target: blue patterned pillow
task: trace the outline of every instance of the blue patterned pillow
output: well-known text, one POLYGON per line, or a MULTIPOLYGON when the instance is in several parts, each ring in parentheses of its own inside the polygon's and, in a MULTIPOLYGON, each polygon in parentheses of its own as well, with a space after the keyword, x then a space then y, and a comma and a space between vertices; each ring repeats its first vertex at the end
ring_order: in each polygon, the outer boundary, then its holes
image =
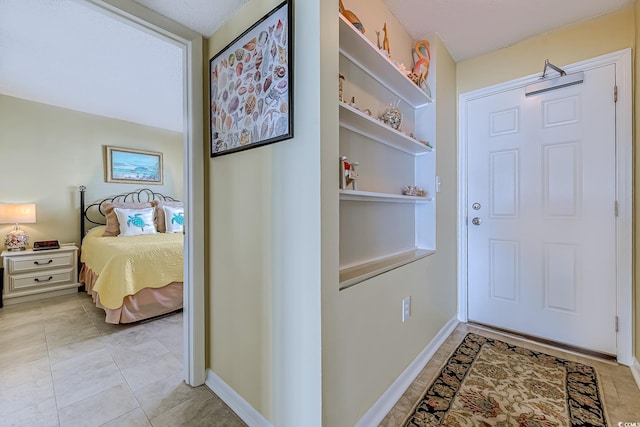
POLYGON ((184 215, 184 207, 179 207, 163 206, 164 213, 165 217, 166 229, 166 233, 183 233, 184 215))
POLYGON ((114 208, 119 223, 120 231, 119 237, 123 237, 146 234, 156 234, 154 219, 154 208, 135 209, 114 208))

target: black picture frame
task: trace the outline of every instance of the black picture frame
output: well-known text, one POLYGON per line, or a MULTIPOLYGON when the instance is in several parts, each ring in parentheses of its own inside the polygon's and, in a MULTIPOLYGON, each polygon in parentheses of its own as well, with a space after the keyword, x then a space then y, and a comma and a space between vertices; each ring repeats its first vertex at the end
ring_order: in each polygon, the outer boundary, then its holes
POLYGON ((285 0, 248 29, 213 57, 209 62, 210 105, 210 143, 211 157, 220 156, 293 138, 293 25, 292 0, 285 0))

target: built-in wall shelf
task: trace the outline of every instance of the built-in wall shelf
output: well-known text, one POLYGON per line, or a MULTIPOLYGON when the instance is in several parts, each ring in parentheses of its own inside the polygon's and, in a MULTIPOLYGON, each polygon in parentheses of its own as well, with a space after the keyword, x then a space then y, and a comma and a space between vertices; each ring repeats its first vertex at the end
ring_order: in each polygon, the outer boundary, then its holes
POLYGON ((402 99, 414 108, 419 108, 431 103, 431 98, 406 76, 400 72, 393 62, 368 39, 354 27, 339 13, 339 27, 340 53, 376 80, 382 85, 402 99))
POLYGON ((387 125, 383 122, 366 114, 354 107, 339 100, 339 118, 340 126, 394 148, 414 155, 421 155, 433 151, 432 148, 405 134, 387 125))
POLYGON ((360 201, 367 202, 379 202, 402 203, 426 203, 434 200, 430 197, 407 196, 400 194, 393 194, 351 190, 339 190, 340 200, 360 201))
POLYGON ((415 249, 386 257, 368 261, 352 266, 340 269, 339 276, 341 290, 349 287, 386 272, 397 268, 426 257, 436 252, 428 249, 415 248, 415 249))

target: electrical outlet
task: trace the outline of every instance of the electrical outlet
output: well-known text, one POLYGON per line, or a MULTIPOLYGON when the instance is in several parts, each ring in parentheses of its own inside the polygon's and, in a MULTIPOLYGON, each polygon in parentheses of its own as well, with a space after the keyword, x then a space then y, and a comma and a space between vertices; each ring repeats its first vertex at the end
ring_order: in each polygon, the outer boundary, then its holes
POLYGON ((404 298, 402 302, 402 321, 404 322, 408 320, 411 314, 411 296, 404 298))

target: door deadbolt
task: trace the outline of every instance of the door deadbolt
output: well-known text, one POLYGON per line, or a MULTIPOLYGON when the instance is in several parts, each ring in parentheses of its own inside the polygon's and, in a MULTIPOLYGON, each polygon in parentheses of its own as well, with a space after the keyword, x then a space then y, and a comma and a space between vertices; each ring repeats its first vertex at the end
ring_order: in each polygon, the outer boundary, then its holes
POLYGON ((475 202, 472 206, 472 207, 474 210, 478 210, 482 207, 481 206, 480 204, 476 202, 476 204, 475 202))
POLYGON ((476 226, 479 226, 481 224, 482 220, 478 217, 474 217, 472 220, 472 224, 476 226))

